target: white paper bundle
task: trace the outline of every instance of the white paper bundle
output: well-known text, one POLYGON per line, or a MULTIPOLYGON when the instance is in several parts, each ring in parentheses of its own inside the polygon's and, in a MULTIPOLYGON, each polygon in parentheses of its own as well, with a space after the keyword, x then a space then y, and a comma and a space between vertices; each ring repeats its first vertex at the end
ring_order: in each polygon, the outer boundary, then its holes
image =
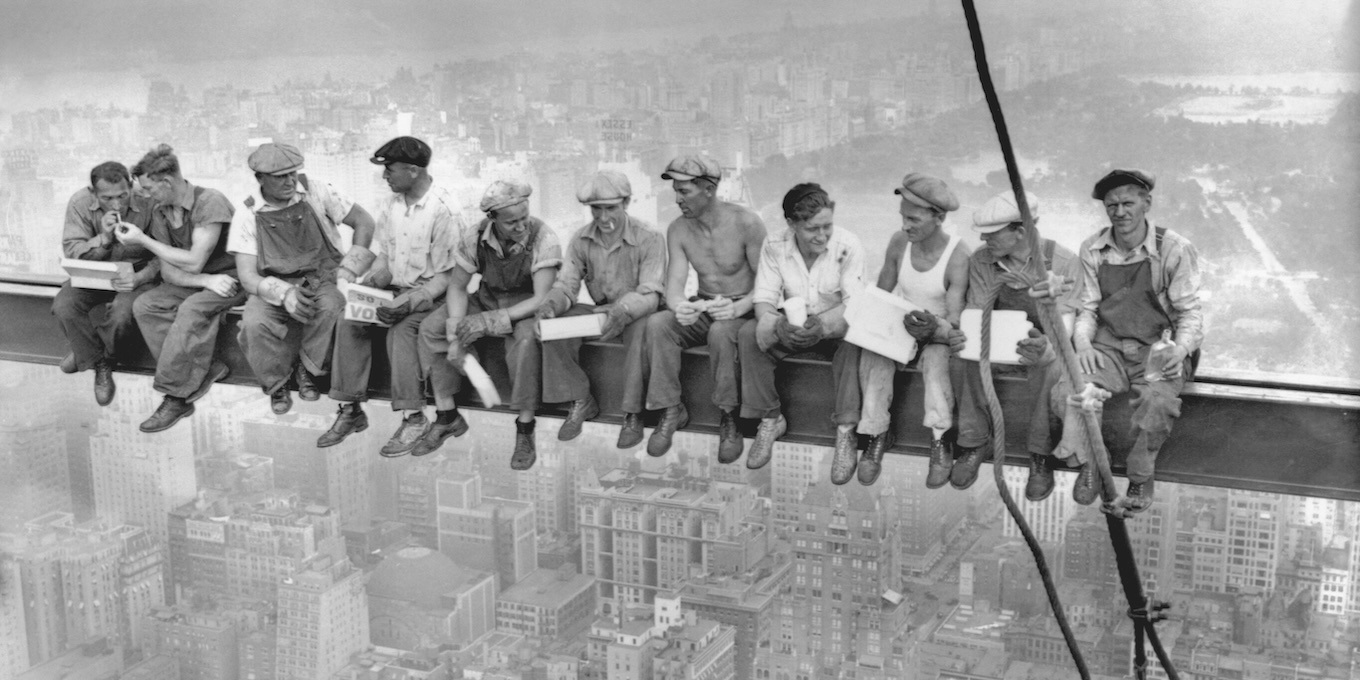
POLYGON ((337 287, 345 298, 345 311, 344 316, 346 320, 377 325, 383 327, 390 326, 381 322, 377 316, 377 309, 382 306, 387 306, 395 297, 392 292, 357 284, 347 283, 342 280, 337 283, 337 287))
POLYGON ((462 363, 463 371, 473 385, 485 407, 493 407, 501 404, 501 398, 494 383, 488 374, 475 357, 470 353, 466 353, 462 363))
MULTIPOLYGON (((1028 320, 1025 312, 1016 310, 993 310, 992 315, 990 361, 999 364, 1021 365, 1020 357, 1017 351, 1017 343, 1028 336, 1028 332, 1033 326, 1028 320)), ((963 311, 960 322, 961 329, 966 337, 966 344, 959 354, 960 358, 976 361, 980 360, 982 310, 970 309, 963 311)))
POLYGON ((906 332, 903 320, 911 311, 924 309, 921 305, 875 287, 866 287, 863 293, 852 297, 847 304, 845 316, 848 326, 845 341, 902 363, 908 363, 914 358, 917 350, 917 341, 906 332))
POLYGON ((73 287, 97 290, 114 291, 113 279, 123 276, 131 275, 133 271, 133 266, 131 262, 109 262, 62 258, 60 264, 70 277, 70 282, 73 287))
POLYGON ((589 337, 601 336, 607 315, 599 313, 595 314, 562 317, 539 320, 539 336, 542 341, 550 341, 570 338, 589 337))

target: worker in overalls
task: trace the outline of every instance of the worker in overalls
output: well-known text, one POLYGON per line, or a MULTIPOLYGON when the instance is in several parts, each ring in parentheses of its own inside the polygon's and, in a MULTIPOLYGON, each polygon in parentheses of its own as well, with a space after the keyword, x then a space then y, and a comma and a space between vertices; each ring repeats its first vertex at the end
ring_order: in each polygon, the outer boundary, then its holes
POLYGON ((486 190, 479 207, 488 216, 460 238, 445 304, 434 311, 421 323, 421 338, 432 355, 432 372, 455 372, 431 378, 433 386, 452 385, 453 389, 435 390, 437 418, 411 452, 420 456, 439 448, 448 437, 464 434, 469 426, 456 410, 455 396, 460 380, 458 376, 466 350, 483 338, 502 338, 511 385, 510 406, 518 412, 515 443, 510 465, 515 470, 528 470, 537 459, 534 441, 535 413, 540 405, 542 360, 536 337, 536 312, 553 286, 562 258, 559 239, 545 223, 529 214, 530 187, 522 182, 497 180, 486 190), (481 283, 474 295, 466 291, 473 275, 481 274, 481 283))
MULTIPOLYGON (((1183 235, 1156 225, 1146 216, 1151 206, 1155 177, 1138 169, 1114 169, 1095 184, 1091 197, 1103 203, 1111 225, 1084 241, 1080 249, 1081 292, 1074 336, 1078 362, 1087 381, 1113 394, 1132 391, 1130 433, 1133 444, 1127 455, 1127 508, 1136 513, 1147 509, 1153 503, 1153 477, 1155 460, 1180 412, 1180 392, 1193 373, 1194 359, 1204 337, 1200 295, 1201 278, 1197 250, 1183 235), (1150 356, 1153 345, 1169 331, 1173 344, 1158 356, 1150 356)), ((1079 499, 1089 504, 1096 496, 1093 467, 1085 458, 1086 446, 1062 444, 1053 454, 1081 464, 1078 489, 1087 488, 1079 499)), ((1051 394, 1054 413, 1073 412, 1071 384, 1063 377, 1051 394)), ((1065 441, 1074 428, 1064 428, 1065 441)))
MULTIPOLYGON (((1036 251, 1012 193, 1008 191, 989 200, 975 212, 973 229, 981 235, 983 246, 970 257, 965 309, 980 309, 993 286, 1000 286, 994 310, 1022 310, 1035 329, 1043 328, 1030 285, 1003 280, 1003 274, 1027 272, 1031 258, 1042 257, 1045 269, 1069 282, 1076 279, 1078 264, 1074 253, 1048 238, 1039 238, 1036 251)), ((1038 330, 1016 347, 1025 365, 1015 366, 992 363, 993 375, 1023 375, 1027 382, 1025 405, 1030 406, 1027 448, 1032 460, 1024 494, 1028 500, 1038 502, 1052 493, 1054 481, 1049 454, 1054 446, 1048 397, 1057 374, 1049 369, 1057 354, 1038 330)), ((984 392, 978 362, 955 358, 950 365, 958 409, 957 457, 951 467, 949 481, 954 488, 967 489, 975 482, 981 462, 994 459, 994 447, 988 444, 992 432, 989 404, 984 392)), ((1056 301, 1060 312, 1070 315, 1076 304, 1075 289, 1066 288, 1056 301)), ((966 340, 960 330, 950 330, 946 336, 956 352, 966 340)), ((1030 193, 1025 197, 1037 226, 1039 201, 1030 193)))
POLYGON ((227 250, 235 256, 242 287, 249 292, 238 340, 264 391, 270 395, 272 412, 282 415, 292 409, 289 381, 294 379, 301 399, 313 401, 320 397, 312 377, 329 374, 334 326, 343 312, 344 300, 336 286, 337 277, 353 282, 374 258, 368 247, 374 232, 374 221, 365 210, 323 182, 311 182, 302 174, 303 154, 290 144, 262 143, 246 161, 259 184, 259 197, 249 197, 234 218, 227 250), (338 224, 352 226, 354 244, 345 255, 338 224))

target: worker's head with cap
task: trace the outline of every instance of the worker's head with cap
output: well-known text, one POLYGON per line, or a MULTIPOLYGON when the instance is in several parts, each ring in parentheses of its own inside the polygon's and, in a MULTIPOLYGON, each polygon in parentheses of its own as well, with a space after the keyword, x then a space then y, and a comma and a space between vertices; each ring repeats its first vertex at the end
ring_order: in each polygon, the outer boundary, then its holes
POLYGON ((513 180, 496 180, 486 190, 481 200, 480 209, 487 214, 495 226, 499 238, 521 242, 526 237, 529 224, 529 208, 528 199, 532 193, 532 188, 526 183, 513 180))
MULTIPOLYGON (((1029 239, 1020 210, 1016 203, 1014 191, 1007 190, 990 199, 973 213, 973 230, 979 234, 985 246, 995 258, 1001 258, 1017 254, 1028 247, 1029 239)), ((1033 193, 1025 192, 1026 200, 1033 222, 1037 225, 1039 218, 1039 201, 1033 193)))
POLYGON ((787 192, 782 202, 783 213, 800 251, 805 255, 815 256, 826 252, 833 230, 835 203, 818 183, 809 183, 797 184, 787 192))
POLYGON ((261 197, 269 204, 279 206, 286 206, 296 194, 298 172, 303 168, 303 155, 297 148, 291 145, 270 142, 259 145, 247 158, 247 165, 254 173, 260 188, 261 197))
POLYGON ((899 210, 902 220, 902 228, 910 242, 918 243, 934 237, 939 231, 947 213, 958 209, 959 205, 957 198, 944 182, 937 178, 919 173, 913 172, 904 176, 900 186, 893 191, 901 197, 899 210))
POLYGON ((422 140, 409 136, 399 136, 382 145, 369 160, 372 163, 384 166, 383 178, 393 192, 407 195, 417 192, 422 195, 428 187, 430 180, 427 169, 432 156, 431 148, 422 140))
POLYGON ((721 166, 714 160, 706 156, 695 154, 677 156, 667 166, 661 175, 662 179, 671 180, 676 196, 676 203, 684 217, 693 218, 705 213, 716 200, 716 187, 722 176, 721 166))
POLYGON ((627 209, 631 200, 631 185, 626 175, 615 170, 605 169, 596 172, 577 190, 578 201, 590 208, 594 225, 603 231, 611 232, 627 223, 627 209))
POLYGON ((140 183, 147 193, 148 197, 157 203, 169 203, 174 197, 178 185, 184 181, 181 172, 177 157, 172 147, 166 144, 161 144, 147 152, 137 164, 140 183))
POLYGON ((1116 240, 1123 247, 1132 247, 1146 238, 1146 215, 1152 204, 1152 191, 1155 185, 1155 176, 1138 169, 1113 169, 1099 180, 1093 188, 1092 197, 1103 202, 1108 217, 1116 240))

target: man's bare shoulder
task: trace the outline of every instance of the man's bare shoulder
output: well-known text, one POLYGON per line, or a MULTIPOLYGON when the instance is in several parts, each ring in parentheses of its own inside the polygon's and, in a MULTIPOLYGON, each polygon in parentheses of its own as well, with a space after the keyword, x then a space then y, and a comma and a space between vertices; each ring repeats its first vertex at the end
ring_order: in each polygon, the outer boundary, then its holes
POLYGON ((767 233, 767 229, 761 217, 755 212, 744 206, 728 202, 723 202, 718 205, 723 212, 724 221, 728 221, 740 228, 744 236, 751 239, 763 240, 767 233))
POLYGON ((907 233, 904 231, 898 230, 891 236, 886 248, 886 257, 891 258, 900 258, 905 251, 909 241, 907 233))

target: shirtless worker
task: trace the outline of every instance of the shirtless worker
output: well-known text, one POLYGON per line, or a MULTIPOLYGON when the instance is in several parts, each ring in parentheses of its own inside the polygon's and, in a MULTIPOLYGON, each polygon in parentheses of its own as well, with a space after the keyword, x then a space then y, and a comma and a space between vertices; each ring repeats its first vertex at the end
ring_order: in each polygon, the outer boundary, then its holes
MULTIPOLYGON (((718 461, 730 464, 741 456, 745 445, 736 425, 740 398, 738 358, 738 334, 745 321, 753 317, 754 303, 751 296, 766 228, 755 212, 716 198, 716 190, 723 171, 713 159, 697 155, 683 155, 672 160, 660 177, 671 180, 682 215, 670 224, 667 231, 668 258, 665 295, 667 309, 648 317, 647 351, 629 357, 646 365, 629 366, 626 373, 633 381, 646 380, 646 408, 664 411, 647 444, 648 455, 661 456, 669 451, 675 432, 688 423, 688 413, 681 401, 680 374, 682 351, 706 342, 714 387, 712 401, 721 411, 718 461), (691 265, 698 277, 698 293, 692 301, 685 296, 685 286, 691 265)), ((618 444, 620 448, 629 448, 642 440, 641 413, 626 413, 618 444)))

